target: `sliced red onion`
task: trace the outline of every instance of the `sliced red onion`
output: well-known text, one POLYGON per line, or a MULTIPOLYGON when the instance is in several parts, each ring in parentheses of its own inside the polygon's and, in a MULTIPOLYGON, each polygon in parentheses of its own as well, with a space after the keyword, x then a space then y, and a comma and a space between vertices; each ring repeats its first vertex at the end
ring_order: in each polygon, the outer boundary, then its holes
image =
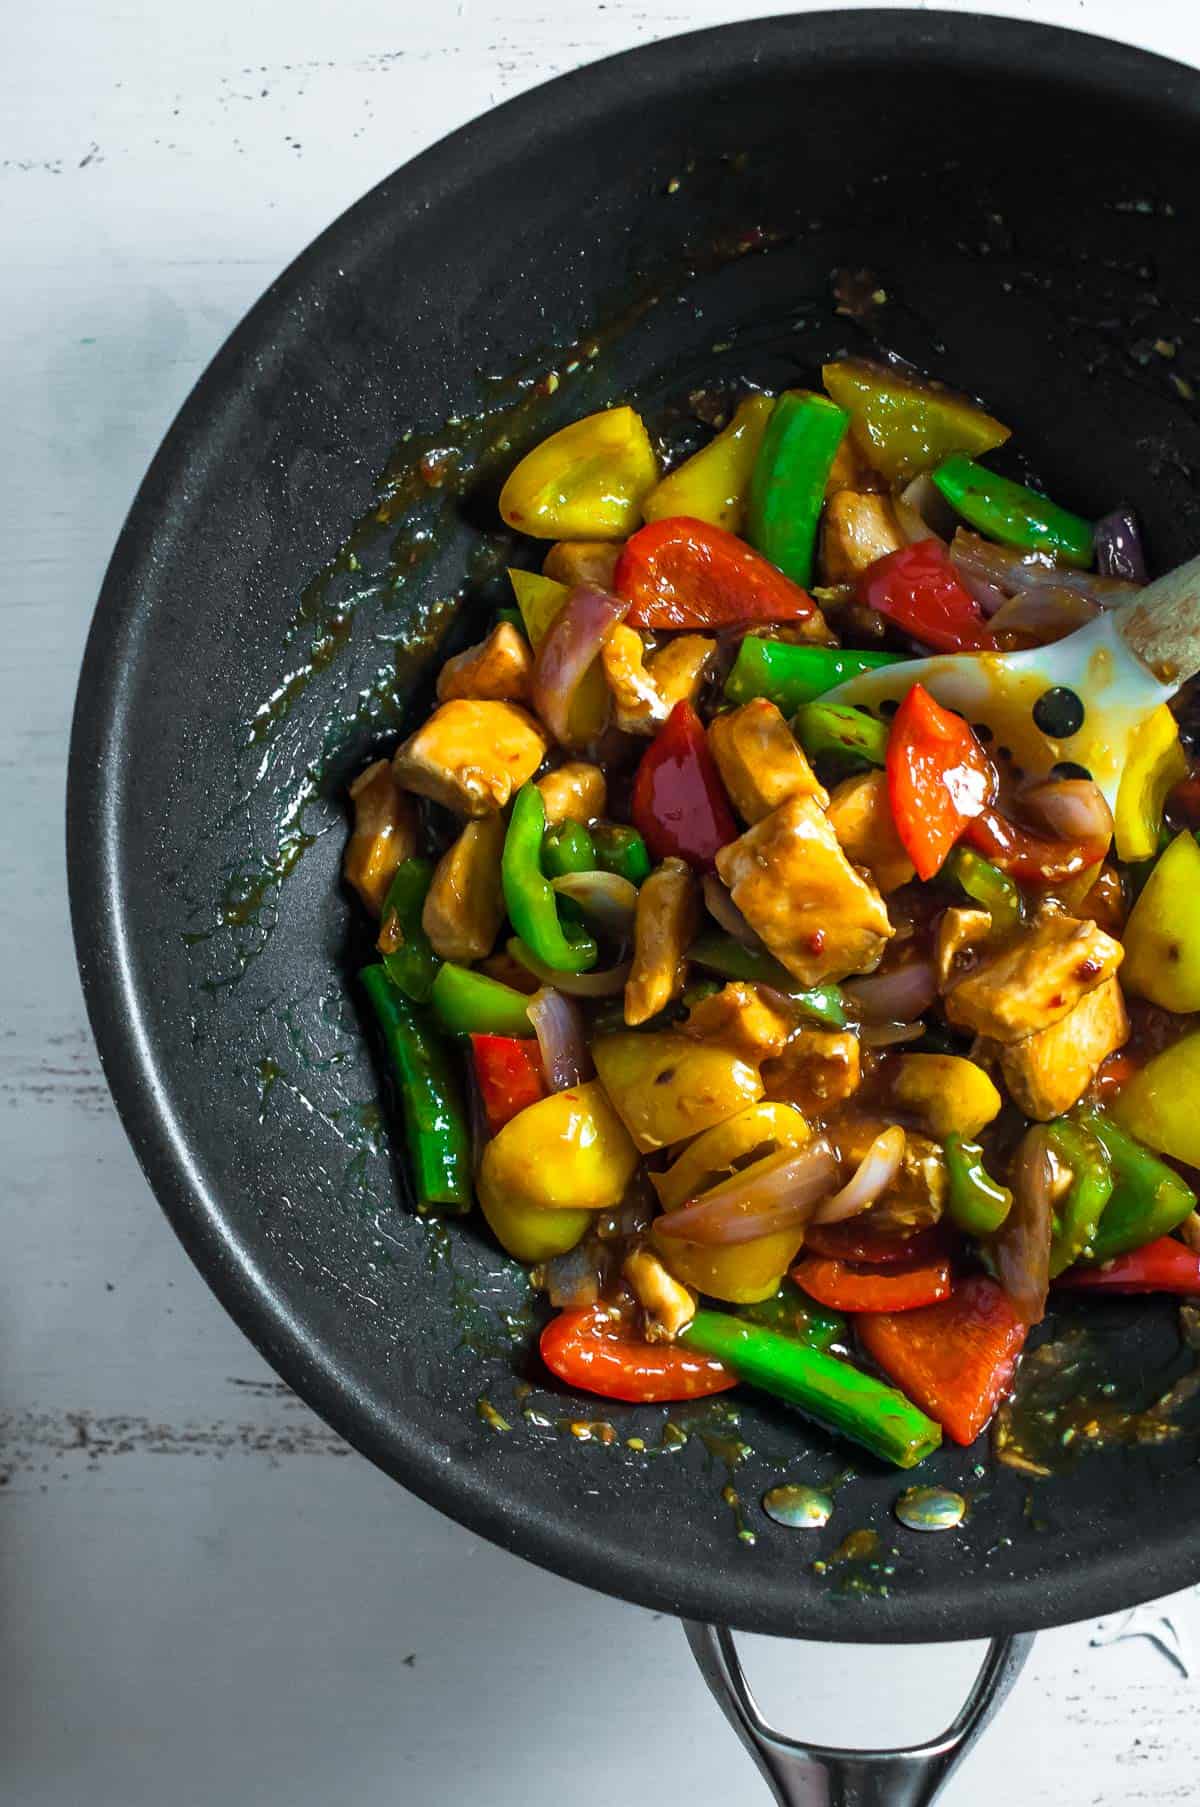
POLYGON ((469 1122, 471 1135, 473 1171, 477 1175, 487 1145, 491 1138, 481 1091, 477 1079, 473 1061, 467 1061, 466 1066, 466 1090, 469 1122))
POLYGON ((1111 840, 1113 832, 1112 812, 1103 794, 1095 783, 1086 779, 1050 779, 1029 787, 1020 793, 1019 801, 1022 814, 1060 840, 1096 842, 1111 840))
POLYGON ((1038 581, 1057 574, 1057 570, 1049 556, 1038 552, 1022 555, 1010 549, 1000 547, 960 526, 950 544, 950 558, 963 581, 974 579, 991 584, 1009 594, 1031 587, 1038 581))
POLYGON ((630 936, 634 925, 637 903, 637 888, 628 880, 616 874, 596 870, 565 875, 552 881, 553 890, 578 904, 586 916, 609 934, 619 939, 630 936))
POLYGON ((704 1245, 730 1246, 748 1242, 782 1229, 800 1228, 811 1219, 818 1201, 827 1194, 837 1177, 837 1163, 830 1144, 821 1136, 799 1149, 786 1149, 740 1174, 735 1174, 695 1202, 655 1219, 657 1235, 704 1245))
POLYGON ((572 589, 537 650, 533 676, 533 701, 536 712, 559 744, 568 748, 573 745, 568 724, 571 703, 584 676, 614 628, 625 616, 632 603, 591 585, 579 585, 572 589))
POLYGON ((1042 644, 1051 644, 1086 624, 1100 613, 1099 605, 1088 596, 1058 585, 1029 588, 1006 600, 992 617, 993 631, 1018 633, 1032 637, 1042 644))
POLYGON ((909 504, 903 493, 892 497, 892 509, 901 533, 908 544, 915 544, 934 539, 945 545, 941 538, 927 523, 919 509, 909 504))
POLYGON ((961 570, 959 576, 964 586, 979 605, 985 616, 992 619, 1001 611, 1009 600, 1005 591, 996 585, 961 570))
POLYGON ((893 501, 901 527, 908 537, 919 539, 934 537, 948 543, 959 525, 956 512, 937 487, 928 473, 923 473, 912 480, 893 501))
POLYGON ((1111 608, 1128 599, 1138 586, 1117 579, 1107 578, 1057 565, 1048 555, 1041 553, 1020 553, 1010 548, 1001 547, 960 527, 950 547, 950 557, 962 578, 975 577, 1012 595, 1031 588, 1054 586, 1088 597, 1101 609, 1111 608))
POLYGON ((927 1031, 924 1021, 861 1025, 859 1040, 864 1046, 879 1048, 909 1043, 920 1039, 927 1031))
POLYGON ((558 989, 543 986, 529 1001, 527 1008, 540 1048, 544 1073, 551 1091, 557 1092, 578 1085, 591 1076, 592 1064, 588 1048, 584 1023, 578 1005, 558 989))
POLYGON ((1053 1162, 1046 1129, 1037 1124, 1026 1133, 1016 1151, 1009 1178, 1014 1202, 991 1246, 997 1277, 1020 1317, 1027 1324, 1039 1323, 1044 1315, 1049 1283, 1049 1269, 1053 1222, 1053 1162))
POLYGON ((862 978, 845 983, 843 989, 856 1005, 863 1019, 869 1023, 910 1023, 930 1008, 937 995, 936 976, 931 962, 919 959, 885 974, 862 978))
POLYGON ((724 930, 746 947, 761 951, 763 943, 744 916, 734 903, 728 890, 716 875, 709 873, 704 876, 702 883, 704 902, 709 912, 724 930))
POLYGON ((858 1214, 876 1201, 893 1181, 899 1171, 906 1149, 906 1134, 900 1126, 891 1126, 876 1137, 849 1182, 817 1208, 812 1221, 822 1224, 838 1223, 858 1214))
POLYGON ((1121 579, 1140 585, 1147 583, 1147 566, 1139 522, 1132 508, 1122 508, 1103 517, 1094 526, 1094 541, 1097 571, 1102 577, 1121 579))
POLYGON ((632 961, 625 961, 614 967, 597 972, 571 973, 562 972, 546 965, 515 937, 507 943, 507 952, 545 985, 571 996, 592 998, 612 996, 622 991, 629 974, 632 961))
POLYGON ((893 511, 902 534, 907 544, 914 544, 937 537, 927 526, 916 510, 907 506, 900 495, 893 498, 893 511))

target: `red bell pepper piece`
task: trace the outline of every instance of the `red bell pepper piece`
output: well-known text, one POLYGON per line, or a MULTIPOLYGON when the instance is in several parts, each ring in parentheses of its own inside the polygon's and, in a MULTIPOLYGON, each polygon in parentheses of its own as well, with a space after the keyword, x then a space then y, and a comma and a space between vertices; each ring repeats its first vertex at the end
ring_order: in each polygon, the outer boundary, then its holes
POLYGON ((1200 1294, 1200 1257, 1174 1237, 1165 1236, 1098 1267, 1077 1266, 1067 1270, 1054 1283, 1056 1287, 1077 1291, 1099 1291, 1121 1294, 1164 1292, 1176 1294, 1200 1294))
POLYGON ((859 577, 859 600, 938 653, 996 649, 996 642, 978 603, 961 580, 944 546, 937 539, 928 539, 898 549, 869 565, 859 577))
POLYGON ((855 1327, 864 1348, 883 1371, 957 1442, 968 1446, 986 1425, 1009 1386, 1027 1332, 1001 1287, 988 1277, 976 1276, 961 1282, 949 1299, 920 1310, 894 1314, 878 1313, 856 1318, 855 1327))
POLYGON ((610 1315, 608 1307, 598 1305, 563 1311, 544 1328, 539 1344, 543 1362, 559 1379, 573 1388, 635 1403, 687 1400, 725 1391, 737 1384, 737 1377, 715 1359, 671 1343, 647 1344, 632 1334, 628 1320, 610 1315))
POLYGON ((536 1040, 477 1033, 470 1036, 475 1070, 488 1127, 494 1135, 523 1109, 549 1095, 536 1040))
POLYGON ((844 1262, 866 1266, 925 1263, 939 1259, 948 1252, 947 1238, 941 1226, 934 1226, 902 1236, 884 1234, 855 1218, 842 1223, 810 1225, 805 1231, 804 1254, 816 1254, 844 1262))
POLYGON ((687 701, 680 701, 644 754, 637 771, 633 787, 632 820, 656 860, 677 855, 701 870, 710 869, 720 848, 737 838, 739 832, 696 711, 687 701))
POLYGON ((805 620, 816 607, 808 593, 742 540, 723 529, 689 516, 663 518, 643 526, 626 542, 616 565, 613 581, 614 593, 632 603, 625 622, 633 626, 656 629, 723 627, 737 623, 805 620))
POLYGON ((932 1305, 949 1297, 953 1288, 949 1262, 944 1259, 916 1265, 887 1267, 882 1271, 856 1267, 837 1259, 807 1254, 790 1271, 791 1279, 814 1300, 830 1309, 852 1313, 903 1312, 932 1305))
POLYGON ((1073 841, 1051 839, 1013 823, 990 808, 984 808, 966 824, 963 838, 995 865, 1019 881, 1034 885, 1051 885, 1082 874, 1087 868, 1099 865, 1108 850, 1109 840, 1073 841))
POLYGON ((996 788, 995 767, 969 725, 960 717, 940 706, 922 685, 914 684, 896 713, 888 739, 886 765, 889 799, 896 830, 921 880, 927 880, 936 874, 971 819, 989 804, 996 788))

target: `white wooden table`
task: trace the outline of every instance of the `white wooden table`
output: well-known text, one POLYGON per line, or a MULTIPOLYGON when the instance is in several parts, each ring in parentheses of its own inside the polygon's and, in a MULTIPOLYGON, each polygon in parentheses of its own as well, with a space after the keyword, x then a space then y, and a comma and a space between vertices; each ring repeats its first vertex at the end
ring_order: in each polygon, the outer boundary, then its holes
MULTIPOLYGON (((709 1702, 676 1627, 539 1573, 437 1517, 355 1456, 278 1383, 225 1317, 172 1239, 125 1144, 97 1066, 78 993, 65 906, 61 824, 65 744, 75 675, 93 600, 123 514, 153 449, 205 362, 271 277, 329 220, 396 164, 493 102, 606 51, 733 16, 790 10, 763 0, 393 0, 206 1, 197 7, 138 0, 7 0, 0 37, 0 384, 3 424, 0 752, 7 822, 0 844, 0 1170, 4 1178, 0 1399, 0 1798, 29 1807, 214 1807, 488 1803, 490 1807, 606 1807, 621 1784, 603 1760, 606 1724, 637 1762, 635 1796, 710 1807, 763 1798, 760 1783, 709 1702)), ((946 1796, 957 1807, 1187 1801, 1197 1796, 1196 1687, 1147 1635, 1096 1647, 1095 1625, 1044 1636, 1010 1703, 946 1796)), ((803 1731, 853 1740, 867 1704, 883 1737, 930 1732, 960 1695, 974 1652, 947 1648, 904 1657, 766 1644, 750 1656, 767 1702, 803 1731)), ((993 9, 1119 35, 1200 62, 1200 19, 1193 0, 993 0, 993 9)), ((1174 1625, 1200 1643, 1200 1606, 1190 1594, 1169 1604, 1174 1625)), ((1163 1630, 1157 1609, 1125 1629, 1163 1630)))

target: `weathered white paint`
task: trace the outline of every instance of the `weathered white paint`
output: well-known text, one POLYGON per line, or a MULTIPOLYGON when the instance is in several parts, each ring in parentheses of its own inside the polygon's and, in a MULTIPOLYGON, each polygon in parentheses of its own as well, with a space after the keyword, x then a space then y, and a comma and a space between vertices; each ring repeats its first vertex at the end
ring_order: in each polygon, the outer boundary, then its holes
MULTIPOLYGON (((6 1239, 0 1271, 0 1367, 8 1483, 0 1494, 0 1793, 24 1807, 354 1803, 549 1807, 568 1786, 574 1807, 611 1802, 618 1751, 637 1754, 633 1797, 716 1807, 762 1797, 758 1782, 705 1696, 674 1625, 587 1595, 488 1548, 408 1498, 343 1447, 276 1382, 223 1315, 165 1229, 111 1111, 83 1019, 67 934, 60 833, 64 749, 74 677, 93 598, 130 495, 162 432, 208 357, 272 275, 334 215, 408 155, 493 102, 609 50, 729 17, 790 10, 764 1, 475 0, 150 6, 146 0, 9 0, 0 52, 0 361, 6 453, 0 495, 0 743, 7 821, 0 843, 0 1084, 6 1239)), ((1046 1636, 1003 1716, 947 1795, 952 1807, 1062 1807, 1195 1798, 1195 1689, 1146 1636, 1093 1648, 1095 1626, 1046 1636)), ((754 1654, 768 1703, 805 1730, 854 1739, 870 1701, 886 1737, 931 1730, 961 1689, 971 1652, 882 1655, 778 1646, 754 1654)), ((1200 61, 1200 23, 1189 0, 994 1, 993 10, 1081 26, 1200 61)), ((1175 1618, 1195 1642, 1198 1603, 1189 1596, 1175 1618)))

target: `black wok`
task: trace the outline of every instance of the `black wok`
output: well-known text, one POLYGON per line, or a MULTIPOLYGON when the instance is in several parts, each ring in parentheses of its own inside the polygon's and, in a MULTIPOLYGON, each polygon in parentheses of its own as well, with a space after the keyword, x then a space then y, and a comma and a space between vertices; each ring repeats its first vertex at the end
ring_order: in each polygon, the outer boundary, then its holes
MULTIPOLYGON (((912 12, 846 12, 746 24, 662 43, 561 78, 457 133, 387 180, 325 233, 267 292, 198 384, 150 469, 110 565, 83 666, 71 754, 68 839, 74 921, 88 1004, 116 1103, 160 1202, 219 1297, 282 1375, 354 1444, 408 1487, 477 1531, 578 1581, 696 1620, 780 1634, 871 1641, 994 1636, 1093 1615, 1200 1579, 1200 1471, 1192 1438, 1107 1453, 1036 1484, 976 1451, 941 1450, 923 1474, 973 1496, 959 1533, 921 1539, 891 1520, 897 1475, 862 1460, 826 1532, 800 1535, 768 1523, 755 1502, 773 1479, 832 1477, 850 1454, 767 1400, 742 1400, 740 1437, 753 1449, 734 1477, 757 1542, 738 1542, 719 1461, 697 1438, 668 1459, 627 1449, 629 1434, 659 1442, 662 1412, 612 1408, 619 1442, 604 1448, 526 1422, 513 1380, 536 1374, 524 1281, 471 1222, 442 1234, 413 1219, 375 1111, 379 1078, 347 982, 365 947, 338 879, 345 781, 428 694, 428 673, 474 626, 462 594, 485 592, 513 549, 495 535, 497 480, 521 443, 585 409, 630 396, 681 444, 690 430, 687 396, 702 380, 804 383, 829 353, 882 343, 989 399, 1053 494, 1087 511, 1130 500, 1141 512, 1157 569, 1200 545, 1200 433, 1187 348, 1200 302, 1194 171, 1200 166, 1200 75, 1101 40, 1007 21, 912 12), (853 1527, 881 1530, 892 1574, 811 1570, 853 1527), (393 520, 378 519, 379 475, 394 456, 393 520), (423 486, 411 453, 462 446, 457 462, 427 461, 423 486), (499 1433, 476 1410, 482 1396, 515 1428, 499 1433), (530 387, 549 368, 562 374, 556 395, 530 387), (835 270, 872 273, 838 289, 835 270)), ((1171 1310, 1109 1307, 1102 1335, 1123 1372, 1148 1385, 1178 1347, 1171 1310)), ((539 1394, 545 1416, 594 1417, 595 1404, 539 1394)))

